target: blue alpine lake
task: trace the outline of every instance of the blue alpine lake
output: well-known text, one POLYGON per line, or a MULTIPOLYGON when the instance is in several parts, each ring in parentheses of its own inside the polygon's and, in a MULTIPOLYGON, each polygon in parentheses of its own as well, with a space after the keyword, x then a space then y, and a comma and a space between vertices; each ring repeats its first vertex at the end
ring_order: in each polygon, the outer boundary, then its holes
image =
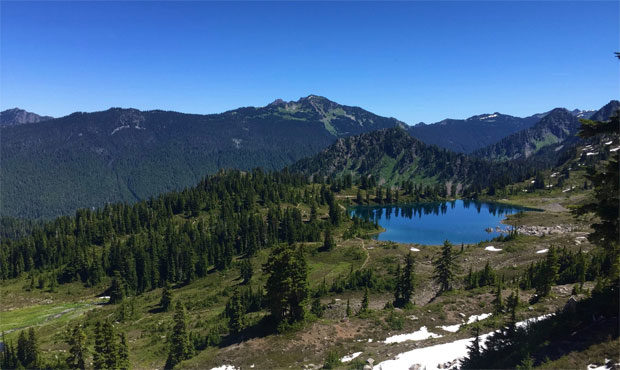
POLYGON ((496 228, 507 229, 507 225, 500 223, 507 215, 523 211, 531 211, 535 209, 497 203, 468 200, 454 200, 456 201, 379 206, 357 206, 349 209, 350 215, 377 222, 386 231, 377 235, 375 239, 405 243, 415 243, 429 245, 443 244, 446 239, 454 244, 467 243, 477 243, 481 241, 489 240, 502 234, 496 228))

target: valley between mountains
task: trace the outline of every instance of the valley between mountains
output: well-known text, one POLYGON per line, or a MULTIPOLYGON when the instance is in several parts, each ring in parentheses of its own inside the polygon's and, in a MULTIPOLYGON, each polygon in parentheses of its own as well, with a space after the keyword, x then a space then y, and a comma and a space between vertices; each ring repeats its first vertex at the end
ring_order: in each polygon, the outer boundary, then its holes
MULTIPOLYGON (((290 103, 278 100, 263 108, 246 107, 213 116, 114 108, 107 111, 40 119, 24 113, 2 121, 2 240, 0 247, 0 330, 3 334, 1 368, 282 369, 560 368, 582 369, 614 365, 620 358, 618 335, 618 160, 619 156, 618 101, 612 101, 595 112, 559 108, 521 119, 496 113, 415 126, 312 95, 290 103), (354 207, 369 207, 393 216, 407 206, 418 206, 409 221, 412 229, 423 217, 449 215, 458 199, 498 219, 487 228, 503 231, 466 244, 454 239, 435 244, 378 240, 385 228, 375 219, 351 216, 354 207), (480 139, 462 132, 480 130, 480 139)), ((458 227, 458 220, 434 232, 441 234, 458 227)))

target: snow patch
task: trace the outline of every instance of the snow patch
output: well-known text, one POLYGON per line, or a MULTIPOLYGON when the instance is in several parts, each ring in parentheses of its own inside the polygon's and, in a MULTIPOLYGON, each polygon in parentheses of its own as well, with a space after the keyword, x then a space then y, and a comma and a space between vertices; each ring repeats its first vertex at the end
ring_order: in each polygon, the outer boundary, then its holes
POLYGON ((418 341, 427 339, 432 338, 439 338, 443 336, 428 331, 426 326, 422 326, 419 330, 412 333, 395 335, 388 338, 383 342, 387 344, 394 343, 400 343, 411 340, 418 341))
POLYGON ((341 362, 349 362, 356 358, 357 357, 363 353, 361 352, 356 352, 350 355, 345 356, 340 359, 341 362))
POLYGON ((492 252, 502 251, 502 249, 497 248, 493 246, 489 246, 485 247, 485 250, 488 251, 494 251, 492 252))
POLYGON ((461 324, 454 324, 456 325, 441 326, 437 326, 437 328, 441 328, 442 330, 454 333, 458 331, 460 328, 461 324))
POLYGON ((598 155, 600 153, 596 152, 590 152, 586 153, 586 156, 598 155))
MULTIPOLYGON (((420 365, 420 368, 435 369, 439 367, 453 369, 459 366, 461 358, 466 356, 468 351, 467 347, 471 344, 474 338, 467 338, 443 344, 420 348, 398 354, 394 359, 381 362, 374 366, 373 370, 407 370, 414 367, 414 365, 420 365), (443 366, 449 362, 450 366, 443 366)), ((518 327, 523 327, 530 323, 542 320, 553 315, 549 314, 516 323, 518 327)), ((482 347, 488 336, 495 332, 491 332, 480 336, 480 341, 482 347)))
POLYGON ((233 365, 220 365, 222 366, 212 368, 211 370, 239 370, 233 365))
POLYGON ((614 142, 612 141, 607 141, 609 142, 605 142, 604 145, 610 145, 614 142))
POLYGON ((537 253, 535 254, 540 254, 547 253, 548 251, 548 249, 543 249, 535 252, 537 253))
POLYGON ((482 120, 487 119, 494 118, 498 116, 497 114, 492 114, 485 116, 479 118, 482 120))
POLYGON ((610 149, 610 152, 615 152, 619 150, 620 150, 620 147, 615 147, 617 148, 610 149))
POLYGON ((419 252, 420 250, 414 247, 412 247, 411 246, 410 251, 416 252, 419 252))
POLYGON ((492 313, 482 313, 484 314, 477 315, 473 315, 468 318, 467 323, 467 324, 471 324, 477 321, 480 321, 492 316, 492 313))

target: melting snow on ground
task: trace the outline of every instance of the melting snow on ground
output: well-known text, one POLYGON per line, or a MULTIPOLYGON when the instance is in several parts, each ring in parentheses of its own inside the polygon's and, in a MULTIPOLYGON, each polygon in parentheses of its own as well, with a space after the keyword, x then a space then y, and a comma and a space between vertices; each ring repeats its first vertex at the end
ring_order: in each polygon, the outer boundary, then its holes
POLYGON ((222 366, 212 368, 211 370, 239 370, 233 365, 220 365, 222 366))
POLYGON ((462 324, 454 324, 456 325, 441 326, 437 326, 437 328, 440 328, 445 331, 452 332, 454 332, 453 333, 458 331, 461 325, 462 324))
POLYGON ((600 153, 596 152, 590 152, 586 153, 586 156, 598 155, 600 153))
POLYGON ((419 252, 420 250, 414 247, 412 247, 411 246, 410 251, 416 252, 419 252))
POLYGON ((487 251, 491 251, 496 252, 496 251, 500 251, 503 249, 499 249, 493 246, 488 246, 484 249, 487 251))
MULTIPOLYGON (((493 313, 484 313, 486 314, 474 315, 470 316, 465 324, 466 325, 473 323, 479 320, 483 320, 493 315, 491 314, 493 313)), ((450 332, 457 332, 460 328, 462 324, 453 324, 455 325, 441 326, 437 326, 437 328, 441 328, 443 330, 450 332)))
POLYGON ((604 144, 606 145, 610 145, 614 142, 613 141, 609 141, 604 144))
POLYGON ((474 322, 483 320, 493 315, 491 314, 493 313, 486 313, 478 315, 473 315, 468 318, 467 324, 469 324, 474 323, 474 322))
POLYGON ((536 254, 540 254, 547 253, 548 251, 548 249, 543 249, 538 251, 537 250, 536 254))
POLYGON ((350 355, 345 356, 340 359, 341 362, 349 362, 356 358, 357 357, 363 353, 361 352, 356 352, 350 355))
POLYGON ((386 338, 385 342, 386 344, 395 343, 400 343, 411 340, 418 341, 427 339, 432 338, 439 338, 443 336, 428 331, 426 326, 422 326, 419 330, 412 333, 402 334, 396 335, 386 338))
MULTIPOLYGON (((373 370, 398 370, 400 369, 407 370, 413 367, 413 365, 420 365, 420 368, 435 369, 442 365, 442 368, 454 368, 459 365, 460 359, 467 355, 467 346, 470 345, 474 338, 467 338, 447 343, 416 349, 406 352, 397 355, 394 359, 381 362, 374 366, 373 370), (447 367, 443 365, 447 363, 451 364, 447 367)), ((518 327, 523 327, 529 323, 535 322, 551 316, 551 314, 541 316, 516 323, 518 327)), ((481 346, 492 332, 480 336, 481 346)))
POLYGON ((587 365, 586 369, 589 370, 604 370, 611 369, 612 367, 610 363, 612 361, 609 359, 605 358, 605 362, 604 360, 605 365, 602 365, 600 366, 596 364, 591 364, 587 365))
POLYGON ((617 148, 610 149, 610 152, 614 152, 620 150, 620 147, 615 147, 617 148))

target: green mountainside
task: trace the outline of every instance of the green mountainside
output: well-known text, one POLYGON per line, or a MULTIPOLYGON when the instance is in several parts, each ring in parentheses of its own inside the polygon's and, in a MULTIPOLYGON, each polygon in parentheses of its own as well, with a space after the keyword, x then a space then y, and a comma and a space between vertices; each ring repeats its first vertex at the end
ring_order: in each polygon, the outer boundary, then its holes
POLYGON ((77 113, 32 125, 21 125, 1 128, 2 144, 0 150, 2 161, 0 174, 3 180, 0 196, 2 216, 45 218, 73 212, 77 208, 98 206, 117 201, 134 202, 158 194, 196 184, 203 176, 225 168, 249 169, 259 167, 270 170, 279 169, 309 155, 315 154, 338 138, 402 124, 395 119, 377 116, 360 108, 340 105, 321 97, 311 95, 294 102, 276 101, 263 108, 246 107, 218 114, 202 115, 163 111, 144 111, 116 108, 94 113, 77 113))
POLYGON ((430 185, 440 185, 448 195, 467 194, 471 191, 476 192, 491 185, 501 186, 533 176, 540 168, 540 164, 535 162, 513 161, 508 164, 499 165, 479 158, 449 151, 433 145, 428 145, 412 137, 403 129, 397 127, 340 139, 334 144, 315 156, 302 159, 290 167, 291 171, 299 172, 309 175, 322 177, 324 176, 340 178, 349 174, 355 178, 373 176, 379 184, 397 185, 402 186, 407 183, 430 185))
POLYGON ((523 118, 497 113, 478 115, 462 120, 456 119, 446 119, 433 124, 426 124, 422 123, 410 127, 408 130, 411 135, 428 144, 433 144, 456 152, 465 153, 470 153, 476 150, 497 142, 503 138, 516 132, 529 128, 540 120, 541 115, 535 115, 523 118))
MULTIPOLYGON (((537 123, 531 127, 508 136, 496 143, 475 151, 473 154, 483 158, 500 161, 528 158, 537 156, 539 160, 552 161, 557 156, 559 152, 575 146, 580 140, 576 135, 580 126, 579 118, 564 108, 557 108, 548 113, 537 123)), ((612 100, 598 111, 591 116, 593 120, 608 120, 620 107, 620 103, 616 100, 612 100)))

